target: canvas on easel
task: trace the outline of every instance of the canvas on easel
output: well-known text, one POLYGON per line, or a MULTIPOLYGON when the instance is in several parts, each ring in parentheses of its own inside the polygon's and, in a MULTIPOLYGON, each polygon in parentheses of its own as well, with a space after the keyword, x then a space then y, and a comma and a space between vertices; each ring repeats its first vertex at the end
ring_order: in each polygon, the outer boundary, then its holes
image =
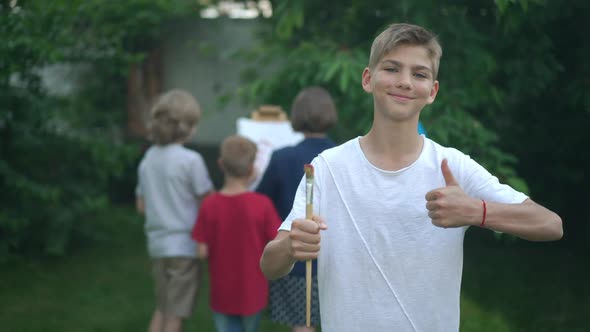
POLYGON ((280 106, 270 105, 262 105, 257 110, 253 111, 250 118, 237 118, 237 134, 247 137, 256 143, 258 147, 258 151, 255 162, 255 166, 259 175, 249 188, 255 189, 268 165, 273 151, 283 147, 295 145, 304 139, 304 135, 293 130, 285 112, 280 106))

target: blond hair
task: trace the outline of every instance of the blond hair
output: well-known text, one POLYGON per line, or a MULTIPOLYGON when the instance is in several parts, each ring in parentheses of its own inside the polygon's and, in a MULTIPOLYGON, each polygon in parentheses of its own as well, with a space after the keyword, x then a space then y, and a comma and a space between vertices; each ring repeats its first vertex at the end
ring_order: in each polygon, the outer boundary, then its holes
POLYGON ((200 107, 196 99, 188 92, 181 90, 171 90, 158 98, 151 110, 149 127, 150 137, 157 145, 164 145, 185 140, 190 137, 193 130, 199 122, 201 115, 200 107))
POLYGON ((220 154, 220 159, 225 173, 230 176, 241 177, 249 176, 255 160, 257 152, 257 147, 255 143, 248 138, 238 135, 233 135, 224 139, 221 145, 220 154))
POLYGON ((401 45, 424 46, 427 51, 433 66, 433 78, 436 79, 442 54, 442 49, 440 44, 436 35, 424 28, 416 25, 401 23, 399 24, 392 24, 388 27, 375 38, 371 47, 371 51, 369 61, 369 69, 373 70, 382 58, 396 48, 401 45))

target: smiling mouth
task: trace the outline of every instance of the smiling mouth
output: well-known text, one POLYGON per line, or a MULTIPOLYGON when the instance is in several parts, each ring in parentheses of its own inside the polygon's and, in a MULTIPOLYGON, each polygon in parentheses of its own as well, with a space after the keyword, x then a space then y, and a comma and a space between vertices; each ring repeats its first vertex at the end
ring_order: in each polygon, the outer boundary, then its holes
POLYGON ((395 94, 390 94, 392 93, 388 94, 390 96, 397 100, 408 101, 414 99, 414 98, 406 96, 395 94))

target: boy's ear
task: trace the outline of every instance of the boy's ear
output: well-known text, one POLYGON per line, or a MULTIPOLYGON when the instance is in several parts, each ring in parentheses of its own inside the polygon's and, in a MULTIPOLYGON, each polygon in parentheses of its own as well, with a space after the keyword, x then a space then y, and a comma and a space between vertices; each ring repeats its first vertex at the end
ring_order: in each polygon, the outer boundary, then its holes
POLYGON ((257 177, 259 174, 260 173, 258 169, 255 165, 252 165, 250 169, 250 174, 255 177, 257 177))
POLYGON ((437 95, 439 88, 439 81, 435 80, 431 89, 429 97, 427 101, 427 104, 432 104, 434 101, 437 95))
POLYGON ((225 171, 224 170, 223 162, 221 158, 218 158, 217 161, 218 167, 219 167, 221 171, 225 171))
POLYGON ((362 86, 364 91, 368 93, 372 93, 371 76, 371 72, 369 68, 367 67, 366 67, 363 72, 362 75, 362 86))

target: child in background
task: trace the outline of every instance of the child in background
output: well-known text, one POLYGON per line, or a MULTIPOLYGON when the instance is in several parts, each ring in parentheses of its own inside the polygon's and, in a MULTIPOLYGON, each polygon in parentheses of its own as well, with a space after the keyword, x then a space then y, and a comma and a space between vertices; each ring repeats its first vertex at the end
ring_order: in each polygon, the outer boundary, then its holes
POLYGON ((268 284, 259 267, 259 260, 266 244, 275 237, 281 221, 270 199, 261 194, 249 191, 248 186, 255 176, 254 165, 257 149, 256 144, 244 137, 234 135, 225 139, 221 146, 221 155, 218 163, 224 174, 224 185, 220 191, 206 198, 203 202, 193 232, 193 239, 198 242, 198 257, 209 260, 210 302, 217 332, 253 332, 257 330, 263 309, 266 307, 268 298, 268 284))
POLYGON ((202 199, 214 189, 202 157, 199 153, 181 146, 194 134, 201 115, 200 107, 194 97, 185 91, 172 90, 159 98, 151 110, 150 137, 155 144, 147 150, 138 168, 138 182, 136 190, 136 205, 139 212, 145 214, 145 228, 148 250, 151 261, 156 294, 156 308, 152 316, 149 328, 149 332, 176 332, 182 330, 183 319, 188 318, 192 313, 198 288, 199 265, 196 256, 196 246, 190 235, 202 199))

